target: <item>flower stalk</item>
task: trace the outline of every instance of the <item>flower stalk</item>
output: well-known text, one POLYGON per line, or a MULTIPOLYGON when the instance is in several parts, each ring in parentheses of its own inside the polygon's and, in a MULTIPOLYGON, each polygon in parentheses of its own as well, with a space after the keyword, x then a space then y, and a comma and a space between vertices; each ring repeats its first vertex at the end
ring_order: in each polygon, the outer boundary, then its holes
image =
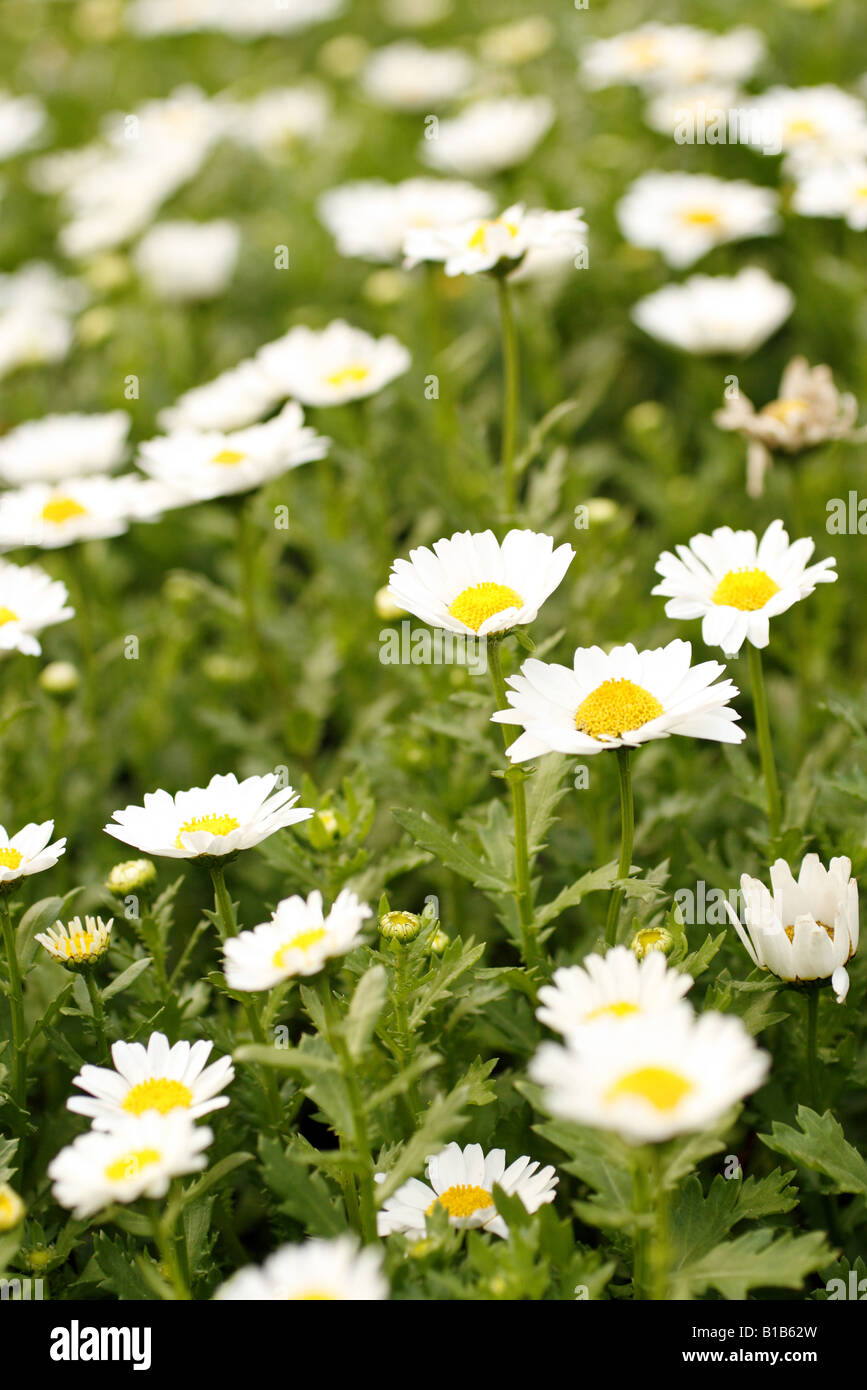
MULTIPOLYGON (((521 953, 526 968, 531 971, 538 965, 539 955, 535 915, 533 907, 527 832, 528 828, 525 786, 526 772, 523 767, 511 766, 505 775, 511 789, 514 831, 515 880, 514 895, 518 915, 521 937, 521 953)), ((487 638, 487 659, 495 700, 499 710, 509 709, 497 638, 487 638)), ((515 737, 507 725, 500 724, 506 753, 515 737)))
MULTIPOLYGON (((620 745, 617 750, 620 796, 621 824, 621 840, 617 879, 624 880, 630 875, 634 838, 634 804, 630 760, 630 749, 620 745)), ((611 892, 606 922, 605 937, 606 946, 610 947, 615 944, 619 916, 625 893, 621 887, 614 887, 611 892)))
POLYGON ((782 815, 780 794, 773 749, 761 651, 751 643, 748 643, 748 656, 756 726, 762 772, 765 781, 769 837, 773 842, 780 834, 782 815))

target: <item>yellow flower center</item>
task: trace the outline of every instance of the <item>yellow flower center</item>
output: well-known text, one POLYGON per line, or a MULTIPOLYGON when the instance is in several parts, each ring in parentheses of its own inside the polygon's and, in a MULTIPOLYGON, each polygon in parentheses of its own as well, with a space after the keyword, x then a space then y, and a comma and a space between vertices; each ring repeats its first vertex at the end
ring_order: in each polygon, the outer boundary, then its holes
POLYGON ((57 936, 57 951, 68 959, 78 960, 85 959, 93 953, 99 953, 100 939, 95 932, 82 932, 69 936, 57 936))
POLYGON ((510 238, 514 239, 518 234, 518 228, 516 224, 499 219, 492 220, 488 219, 479 223, 467 242, 468 249, 479 250, 484 253, 487 249, 487 237, 490 232, 499 227, 507 231, 510 238))
POLYGON ((785 128, 785 133, 788 138, 795 140, 811 138, 817 134, 817 128, 814 122, 807 118, 798 118, 787 121, 785 128))
POLYGON ((9 622, 17 621, 19 617, 17 613, 4 605, 0 605, 0 627, 9 622))
POLYGON ((628 679, 608 679, 583 700, 575 715, 576 730, 597 739, 618 738, 624 733, 637 729, 664 713, 664 706, 649 692, 628 679))
POLYGON ((649 68, 655 66, 659 59, 660 47, 658 39, 646 36, 631 37, 627 45, 627 49, 634 64, 642 68, 649 68))
POLYGON ((74 498, 58 494, 48 499, 42 509, 41 516, 44 521, 58 525, 87 514, 87 509, 74 498))
POLYGON ((464 1184, 458 1184, 450 1187, 436 1198, 427 1209, 427 1214, 432 1214, 438 1203, 445 1208, 450 1217, 463 1218, 471 1216, 478 1211, 494 1206, 492 1194, 482 1187, 464 1184))
POLYGON ((521 608, 524 602, 523 597, 510 587, 492 582, 483 582, 463 590, 451 603, 448 610, 451 616, 477 632, 484 622, 493 616, 511 608, 521 608))
POLYGON ((234 466, 240 463, 244 460, 245 456, 242 452, 230 449, 223 449, 213 456, 211 462, 218 465, 227 466, 234 466))
POLYGON ((338 1301, 338 1295, 328 1291, 316 1289, 312 1289, 307 1292, 287 1296, 290 1301, 338 1301))
POLYGON ((667 1068, 649 1066, 637 1069, 624 1075, 606 1092, 605 1101, 612 1102, 628 1097, 645 1100, 659 1111, 672 1111, 693 1089, 692 1082, 679 1073, 667 1068))
POLYGON ((756 568, 749 569, 745 568, 728 572, 717 586, 712 596, 712 601, 718 605, 732 607, 742 611, 758 611, 775 595, 780 591, 780 586, 763 570, 756 568))
POLYGON ((0 866, 10 869, 15 869, 19 867, 22 861, 23 856, 17 849, 11 846, 5 846, 0 849, 0 866))
POLYGON ((240 827, 240 822, 235 818, 225 814, 210 813, 200 817, 193 818, 183 823, 179 830, 174 846, 179 849, 185 848, 181 838, 185 833, 207 832, 214 836, 224 837, 240 827))
POLYGON ((134 1178, 144 1168, 160 1162, 162 1156, 159 1150, 151 1148, 145 1148, 137 1151, 128 1151, 106 1167, 104 1171, 106 1178, 113 1182, 119 1182, 134 1178))
POLYGON ((587 1014, 585 1020, 587 1022, 593 1021, 599 1018, 608 1016, 620 1018, 638 1013, 639 1009, 636 1004, 626 1001, 617 1001, 605 1006, 601 1006, 587 1014))
POLYGON ((370 368, 363 364, 350 364, 326 376, 326 383, 338 388, 348 384, 356 384, 365 380, 370 374, 370 368))
POLYGON ((324 927, 308 929, 299 933, 288 942, 283 944, 275 953, 272 959, 272 964, 280 970, 285 965, 288 955, 293 951, 307 952, 317 943, 327 935, 324 927))
POLYGON ((720 226, 721 220, 717 212, 711 209, 699 208, 685 211, 682 215, 683 222, 692 226, 720 226))
POLYGON ((785 424, 791 417, 809 409, 809 402, 803 398, 791 397, 776 400, 765 405, 760 413, 778 420, 785 424))
POLYGON ((177 1108, 189 1109, 193 1101, 193 1092, 180 1081, 163 1078, 151 1078, 132 1087, 122 1102, 122 1109, 137 1116, 149 1110, 157 1110, 161 1114, 166 1114, 177 1108))

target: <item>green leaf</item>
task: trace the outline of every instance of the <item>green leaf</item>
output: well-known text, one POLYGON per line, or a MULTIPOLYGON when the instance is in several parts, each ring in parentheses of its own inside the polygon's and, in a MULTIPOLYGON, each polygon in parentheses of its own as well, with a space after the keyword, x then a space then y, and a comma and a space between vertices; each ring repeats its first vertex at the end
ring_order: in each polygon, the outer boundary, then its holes
POLYGON ((587 873, 575 882, 562 890, 552 901, 537 908, 535 914, 536 922, 539 927, 546 925, 557 918, 567 909, 578 905, 589 892, 608 890, 616 880, 618 867, 616 860, 587 873))
POLYGON ((406 830, 420 847, 431 852, 444 866, 453 870, 481 889, 501 893, 508 891, 508 885, 492 872, 491 866, 469 850, 463 842, 425 812, 418 813, 408 809, 396 809, 391 812, 399 825, 406 830))
POLYGON ((829 1110, 821 1116, 807 1107, 801 1105, 796 1113, 799 1130, 779 1122, 772 1124, 772 1134, 759 1136, 768 1147, 790 1159, 800 1166, 820 1173, 829 1178, 837 1192, 867 1195, 867 1161, 846 1139, 842 1127, 829 1110))
POLYGON ((146 956, 135 961, 105 987, 102 992, 103 1001, 106 1001, 128 988, 152 963, 151 957, 146 956))
POLYGON ((151 1293, 149 1285, 142 1276, 141 1270, 127 1252, 121 1248, 120 1242, 103 1231, 97 1231, 93 1238, 94 1258, 113 1295, 121 1301, 131 1300, 138 1301, 150 1298, 151 1293))
POLYGON ((682 1299, 712 1288, 729 1300, 744 1300, 752 1288, 779 1288, 800 1289, 807 1275, 822 1268, 833 1255, 823 1231, 796 1236, 790 1233, 775 1238, 772 1230, 761 1228, 748 1232, 734 1240, 718 1244, 705 1255, 684 1269, 673 1283, 673 1297, 682 1299))
POLYGON ((238 1151, 225 1157, 207 1170, 199 1180, 183 1192, 183 1206, 200 1199, 205 1193, 218 1184, 229 1174, 242 1165, 253 1160, 254 1155, 248 1152, 238 1151))
POLYGON ((356 986, 344 1024, 344 1034, 350 1054, 355 1061, 360 1060, 370 1040, 387 998, 387 976, 384 966, 377 965, 366 971, 356 986))

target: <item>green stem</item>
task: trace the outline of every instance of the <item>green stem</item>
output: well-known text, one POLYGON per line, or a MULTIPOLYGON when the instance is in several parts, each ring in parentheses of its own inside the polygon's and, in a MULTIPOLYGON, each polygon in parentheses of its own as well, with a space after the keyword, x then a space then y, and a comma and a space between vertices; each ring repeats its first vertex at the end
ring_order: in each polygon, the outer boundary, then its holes
POLYGON ((664 1184, 659 1146, 655 1144, 650 1146, 651 1195, 655 1219, 650 1252, 649 1271, 649 1283, 650 1297, 655 1301, 667 1301, 670 1259, 668 1229, 668 1210, 667 1195, 664 1184))
MULTIPOLYGON (((412 1063, 414 1048, 412 1033, 409 1022, 407 1006, 408 982, 407 960, 403 944, 397 941, 392 944, 395 957, 394 1013, 402 1064, 405 1069, 412 1063)), ((421 1102, 416 1081, 411 1081, 407 1089, 407 1097, 412 1125, 415 1128, 415 1118, 421 1108, 421 1102)))
POLYGON ((179 1242, 174 1238, 173 1227, 166 1214, 156 1206, 152 1213, 151 1223, 154 1240, 159 1254, 160 1262, 167 1274, 172 1287, 175 1299, 182 1301, 189 1301, 191 1297, 179 1255, 179 1242))
POLYGON ((105 1013, 101 992, 96 982, 92 969, 88 969, 83 972, 92 1007, 95 1033, 100 1052, 100 1060, 104 1065, 109 1061, 109 1047, 106 1030, 105 1013))
MULTIPOLYGON (((620 796, 621 820, 621 844, 618 869, 618 879, 626 879, 630 874, 634 838, 634 801, 628 748, 621 746, 617 750, 620 796)), ((606 945, 611 948, 615 943, 620 910, 625 896, 624 889, 616 887, 612 889, 606 922, 605 939, 606 945)))
POLYGON ((519 391, 519 366, 518 341, 511 297, 511 289, 505 276, 497 276, 496 281, 499 301, 504 375, 501 458, 505 517, 510 518, 516 514, 515 446, 519 391))
MULTIPOLYGON (((515 885, 514 896, 518 914, 522 942, 521 953, 525 965, 529 971, 538 964, 539 957, 537 934, 533 904, 527 836, 527 811, 523 768, 511 766, 507 778, 511 789, 514 827, 515 885)), ((499 710, 509 709, 498 643, 497 639, 488 638, 486 646, 487 661, 496 704, 499 710)), ((500 723, 506 753, 515 736, 510 726, 500 723)))
MULTIPOLYGON (((326 1017, 328 1041, 338 1058, 346 1087, 353 1129, 353 1148, 363 1164, 364 1171, 358 1175, 358 1227, 364 1243, 373 1243, 377 1239, 372 1157, 364 1105, 356 1067, 345 1039, 342 1021, 327 976, 323 981, 320 993, 326 1017)), ((354 1176, 349 1172, 344 1190, 355 1192, 354 1176)), ((346 1136, 339 1136, 342 1148, 346 1136)), ((350 1198, 349 1207, 354 1205, 350 1198)))
POLYGON ((748 642, 748 656, 757 736, 762 770, 766 788, 767 812, 769 837, 773 842, 779 836, 781 827, 781 801, 773 750, 761 651, 748 642))
MULTIPOLYGON (((219 860, 212 860, 208 865, 214 889, 215 912, 222 942, 237 934, 237 925, 231 900, 225 881, 225 867, 219 860)), ((272 1124, 276 1130, 282 1126, 282 1104, 276 1079, 270 1067, 262 1066, 261 1074, 272 1124)), ((258 1002, 255 998, 244 998, 243 1005, 253 1039, 259 1045, 266 1045, 267 1041, 260 1014, 258 1002)))
POLYGON ((648 1298, 648 1230, 642 1219, 646 1216, 649 1204, 649 1186, 646 1156, 643 1149, 636 1149, 633 1155, 633 1211, 637 1221, 633 1237, 633 1300, 642 1300, 648 1298))
POLYGON ((818 984, 808 983, 806 987, 807 1016, 806 1023, 806 1065, 808 1101, 811 1109, 819 1112, 818 1045, 818 1019, 820 988, 818 984))
POLYGON ((17 952, 16 934, 12 922, 8 897, 5 892, 0 892, 0 920, 7 963, 12 1031, 13 1068, 12 1075, 12 1096, 19 1109, 24 1109, 26 1100, 26 1038, 24 1018, 22 980, 17 952))

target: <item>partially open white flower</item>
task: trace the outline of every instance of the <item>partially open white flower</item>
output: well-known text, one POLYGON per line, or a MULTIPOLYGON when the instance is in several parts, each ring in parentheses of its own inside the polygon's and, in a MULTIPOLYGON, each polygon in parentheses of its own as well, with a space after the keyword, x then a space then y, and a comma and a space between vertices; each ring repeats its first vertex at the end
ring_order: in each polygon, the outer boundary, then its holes
POLYGON ((746 640, 759 649, 769 644, 769 619, 786 611, 796 603, 813 592, 817 584, 836 581, 835 559, 831 557, 809 566, 815 543, 808 537, 791 543, 780 519, 771 522, 760 541, 753 531, 735 531, 726 526, 692 537, 688 546, 678 545, 675 553, 664 551, 655 565, 663 580, 651 592, 668 598, 665 609, 667 617, 684 620, 702 618, 702 639, 709 646, 720 646, 726 655, 735 655, 746 640))
POLYGON ((598 647, 576 649, 572 668, 531 658, 523 663, 520 673, 509 678, 509 709, 496 711, 492 718, 495 722, 523 726, 524 732, 508 747, 510 761, 521 762, 552 752, 587 756, 623 746, 629 748, 674 734, 729 743, 740 743, 746 735, 737 722, 741 716, 727 703, 740 692, 728 679, 715 684, 725 668, 714 660, 691 667, 691 644, 676 639, 662 648, 640 652, 630 643, 607 652, 598 647))
POLYGON ((499 543, 492 531, 458 533, 435 542, 432 550, 424 546, 411 551, 409 560, 394 560, 387 593, 396 605, 433 626, 456 633, 484 637, 533 621, 545 600, 559 586, 575 554, 569 543, 555 547, 553 539, 546 534, 514 529, 499 543))
MULTIPOLYGON (((412 1178, 385 1200, 377 1218, 377 1232, 382 1237, 399 1231, 424 1237, 427 1217, 438 1206, 446 1210, 451 1225, 460 1228, 479 1228, 502 1237, 508 1236, 508 1226, 496 1210, 492 1190, 496 1184, 508 1194, 518 1197, 530 1214, 554 1200, 559 1179, 552 1165, 542 1168, 527 1156, 520 1157, 507 1167, 505 1149, 494 1149, 485 1154, 480 1144, 469 1144, 462 1149, 457 1143, 450 1143, 439 1153, 427 1158, 427 1183, 412 1178)), ((385 1181, 385 1174, 376 1174, 377 1182, 385 1181)))
POLYGON ((20 878, 31 875, 54 866, 66 848, 66 836, 50 844, 55 822, 50 820, 41 824, 29 823, 10 837, 4 827, 0 826, 0 885, 4 885, 20 878))
POLYGON ((72 970, 93 965, 104 955, 110 944, 113 919, 105 923, 98 917, 86 916, 83 923, 80 917, 76 917, 65 923, 58 920, 53 928, 49 928, 46 933, 37 933, 35 938, 55 960, 72 970))
POLYGON ((429 48, 412 40, 401 39, 374 51, 365 64, 361 74, 361 87, 367 97, 378 104, 406 112, 433 110, 463 94, 472 82, 475 72, 475 63, 462 49, 429 48))
POLYGON ((142 1196, 159 1199, 165 1196, 172 1178, 201 1170, 206 1166, 205 1150, 213 1140, 213 1133, 207 1126, 195 1124, 185 1111, 180 1110, 164 1115, 152 1110, 137 1116, 127 1116, 110 1131, 91 1130, 60 1151, 47 1168, 54 1199, 80 1219, 87 1218, 111 1203, 130 1203, 142 1196))
POLYGON ((73 342, 72 319, 87 301, 87 293, 83 285, 72 279, 62 277, 45 262, 29 262, 10 274, 0 275, 0 379, 21 366, 60 361, 66 356, 73 342))
POLYGON ((691 353, 751 353, 776 331, 791 313, 794 306, 794 296, 787 287, 775 281, 762 269, 749 266, 732 277, 695 275, 681 284, 669 284, 643 298, 633 307, 632 318, 639 327, 658 340, 691 353))
POLYGON ((641 175, 630 187, 617 208, 618 222, 625 238, 634 245, 658 250, 669 265, 680 268, 691 265, 714 248, 724 243, 771 234, 780 226, 777 214, 778 196, 775 191, 740 180, 726 180, 699 174, 654 171, 641 175))
POLYGON ((170 433, 188 430, 200 432, 215 431, 230 432, 258 422, 274 408, 282 397, 257 361, 248 359, 221 373, 215 379, 184 392, 173 405, 160 411, 157 418, 160 428, 170 433))
POLYGON ((16 650, 28 655, 40 655, 41 646, 37 636, 43 629, 68 620, 74 616, 74 609, 66 604, 69 596, 65 583, 54 579, 37 565, 22 567, 0 560, 0 652, 16 650))
POLYGON ((166 488, 176 492, 178 502, 200 500, 247 491, 309 461, 321 459, 327 454, 329 441, 303 422, 303 411, 296 402, 289 402, 279 414, 265 423, 226 433, 213 430, 202 432, 186 429, 141 444, 137 461, 142 469, 166 488))
POLYGON ((163 300, 182 302, 214 298, 223 292, 234 273, 241 242, 241 233, 238 225, 224 218, 210 222, 170 221, 158 223, 148 231, 135 248, 133 259, 136 269, 150 291, 163 300))
POLYGON ((851 432, 856 420, 858 407, 854 394, 838 392, 829 366, 822 365, 811 368, 805 357, 795 357, 789 362, 782 376, 778 397, 757 411, 748 397, 738 389, 736 394, 726 397, 724 408, 714 413, 714 422, 720 429, 738 431, 748 440, 747 491, 749 496, 759 496, 763 493, 765 471, 771 462, 771 453, 777 451, 796 454, 832 439, 844 438, 851 432))
POLYGON ((406 235, 411 231, 449 226, 487 217, 495 205, 490 194, 464 181, 421 177, 394 184, 379 179, 351 182, 328 190, 320 198, 317 207, 318 215, 333 236, 341 255, 388 263, 400 258, 406 235))
POLYGON ((40 482, 54 483, 92 473, 108 473, 122 462, 127 446, 127 437, 131 421, 129 414, 122 409, 101 414, 51 414, 19 424, 0 438, 0 478, 12 485, 40 482))
POLYGON ((41 102, 29 95, 12 96, 8 91, 0 91, 0 160, 11 158, 39 143, 47 127, 46 112, 41 102))
POLYGON ((521 203, 508 208, 496 218, 473 218, 455 225, 411 230, 405 238, 404 247, 407 267, 423 261, 443 262, 446 276, 480 273, 510 262, 520 263, 525 255, 535 251, 559 253, 566 259, 577 256, 586 246, 587 224, 581 219, 581 208, 561 211, 526 210, 521 203))
POLYGON ((312 809, 296 806, 299 794, 290 786, 280 786, 278 774, 270 773, 263 776, 251 776, 239 782, 234 774, 215 775, 206 786, 178 792, 174 796, 162 789, 145 795, 143 806, 130 805, 113 813, 113 822, 105 826, 106 833, 146 854, 172 858, 222 857, 256 845, 280 829, 309 818, 313 813, 312 809))
POLYGON ((361 1249, 354 1237, 341 1236, 330 1240, 312 1239, 298 1245, 284 1244, 259 1266, 245 1266, 219 1287, 213 1298, 223 1301, 371 1301, 388 1299, 390 1291, 382 1270, 382 1252, 374 1248, 361 1249))
POLYGON ((554 972, 553 983, 540 988, 537 1017, 549 1027, 567 1037, 576 1035, 600 1022, 632 1018, 640 1014, 669 1012, 681 1007, 683 997, 693 985, 692 977, 669 967, 663 953, 651 950, 640 962, 630 948, 617 946, 604 955, 592 954, 580 965, 559 968, 554 972))
POLYGON ((372 915, 371 909, 349 890, 343 889, 328 913, 324 913, 321 893, 314 891, 306 900, 296 894, 278 903, 270 921, 228 939, 224 944, 226 981, 231 989, 242 991, 264 990, 294 976, 308 976, 319 972, 328 960, 347 953, 360 943, 364 921, 372 915))
POLYGON ((392 334, 377 339, 341 320, 334 320, 321 332, 302 326, 294 327, 283 337, 263 346, 256 357, 275 390, 306 405, 323 406, 340 404, 372 395, 408 370, 411 362, 410 352, 392 334))
POLYGON ((250 101, 234 103, 224 108, 231 112, 227 130, 227 136, 242 145, 270 156, 300 144, 321 139, 325 132, 330 109, 330 100, 326 90, 312 83, 294 87, 282 87, 263 91, 250 101))
POLYGON ((530 1078, 546 1089, 545 1103, 553 1115, 596 1128, 615 1131, 630 1143, 661 1142, 680 1134, 710 1129, 736 1102, 762 1085, 771 1059, 757 1047, 739 1018, 710 1011, 698 1017, 686 1007, 671 1011, 644 1014, 624 1021, 600 1023, 573 1045, 543 1044, 530 1064, 530 1078))
POLYGON ((552 125, 554 118, 554 106, 546 96, 512 97, 475 102, 454 118, 440 121, 433 138, 423 140, 420 151, 422 159, 431 167, 470 178, 490 176, 524 161, 533 151, 552 125))
POLYGON ((857 950, 859 939, 859 910, 857 882, 851 877, 851 861, 845 857, 832 858, 826 870, 815 853, 805 855, 796 881, 786 861, 778 859, 770 869, 772 892, 759 880, 743 874, 740 881, 744 905, 744 925, 729 903, 725 903, 732 922, 753 963, 787 981, 808 981, 830 978, 838 1003, 844 1002, 850 985, 845 966, 857 950))
POLYGON ((229 1097, 218 1095, 234 1078, 234 1069, 230 1058, 224 1057, 206 1066, 213 1045, 212 1041, 179 1042, 171 1046, 163 1033, 151 1033, 147 1045, 116 1041, 111 1050, 115 1070, 86 1064, 72 1082, 88 1095, 71 1097, 66 1104, 70 1111, 90 1117, 94 1129, 111 1130, 127 1116, 155 1111, 162 1115, 181 1110, 194 1120, 229 1103, 229 1097))

